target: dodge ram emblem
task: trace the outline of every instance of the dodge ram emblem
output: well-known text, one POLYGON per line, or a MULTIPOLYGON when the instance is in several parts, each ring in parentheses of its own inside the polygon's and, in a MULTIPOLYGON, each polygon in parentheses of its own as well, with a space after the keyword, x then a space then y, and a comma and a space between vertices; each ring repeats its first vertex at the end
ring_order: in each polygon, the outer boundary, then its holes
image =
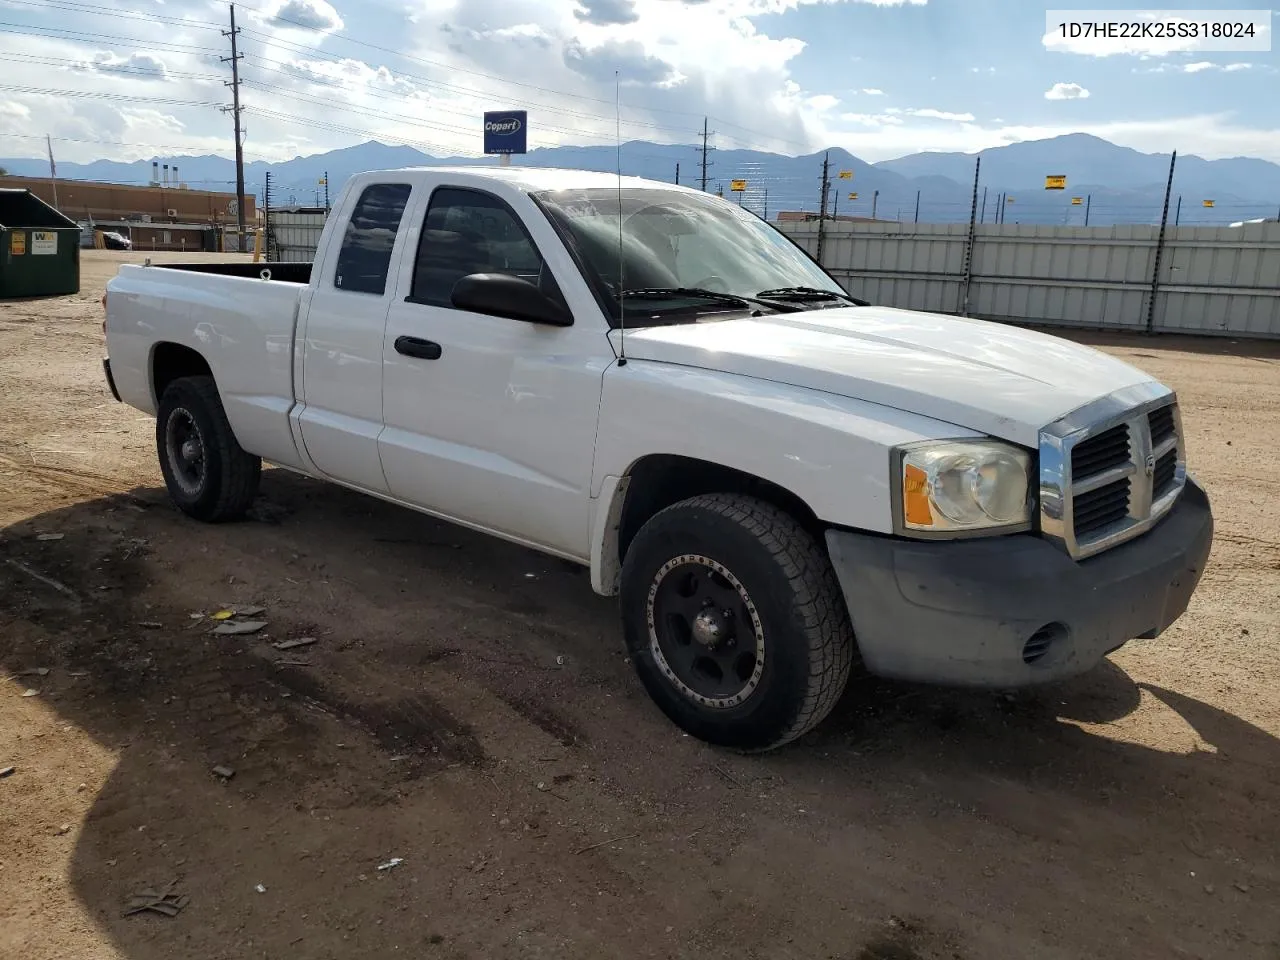
POLYGON ((1154 454, 1147 454, 1145 462, 1145 475, 1149 477, 1153 476, 1156 460, 1154 454))

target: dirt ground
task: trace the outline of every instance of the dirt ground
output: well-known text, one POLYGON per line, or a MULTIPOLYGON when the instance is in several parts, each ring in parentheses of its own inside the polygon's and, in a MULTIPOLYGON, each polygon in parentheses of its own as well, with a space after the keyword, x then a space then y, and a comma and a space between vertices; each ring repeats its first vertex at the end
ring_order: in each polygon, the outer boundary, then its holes
POLYGON ((81 296, 0 305, 0 680, 0 763, 17 769, 0 781, 0 956, 91 960, 199 958, 718 958, 784 960, 976 960, 990 958, 1280 958, 1280 350, 1274 345, 1165 339, 1106 339, 1104 347, 1172 383, 1181 394, 1192 468, 1211 493, 1219 526, 1210 565, 1189 612, 1162 637, 1132 643, 1081 680, 1017 696, 960 693, 856 679, 834 716, 805 740, 763 758, 718 751, 679 733, 648 701, 625 660, 613 602, 593 596, 584 571, 339 489, 269 469, 253 522, 209 528, 183 519, 166 501, 155 459, 152 420, 112 400, 101 375, 100 291, 126 253, 86 252, 81 296), (216 638, 195 615, 235 604, 265 606, 266 636, 216 638), (121 915, 131 894, 168 885, 190 899, 179 916, 121 915), (303 636, 319 642, 282 654, 271 643, 303 636))

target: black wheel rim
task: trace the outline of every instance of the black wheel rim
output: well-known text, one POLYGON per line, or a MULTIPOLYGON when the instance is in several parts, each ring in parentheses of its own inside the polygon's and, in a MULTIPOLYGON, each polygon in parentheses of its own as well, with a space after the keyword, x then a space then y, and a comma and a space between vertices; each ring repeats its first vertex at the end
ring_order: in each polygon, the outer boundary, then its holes
POLYGON ((166 424, 165 447, 172 475, 182 490, 191 495, 199 494, 203 487, 206 474, 206 461, 203 437, 191 413, 183 408, 176 408, 170 414, 166 424))
POLYGON ((646 611, 651 653, 658 668, 683 696, 707 708, 728 709, 744 703, 758 688, 765 664, 764 633, 756 607, 738 578, 721 563, 700 555, 681 555, 670 560, 657 571, 649 588, 646 611))

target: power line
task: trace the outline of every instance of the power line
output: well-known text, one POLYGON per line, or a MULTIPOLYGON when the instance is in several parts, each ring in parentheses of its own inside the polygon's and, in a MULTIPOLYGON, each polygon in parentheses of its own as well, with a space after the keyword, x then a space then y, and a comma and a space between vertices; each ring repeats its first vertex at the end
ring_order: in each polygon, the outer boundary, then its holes
MULTIPOLYGON (((408 54, 349 36, 334 36, 336 40, 379 51, 406 60, 457 73, 467 74, 503 84, 544 92, 563 98, 610 105, 612 101, 597 97, 539 86, 408 54)), ((27 0, 11 0, 29 6, 78 12, 110 18, 161 22, 198 29, 219 29, 215 25, 183 18, 165 17, 122 10, 106 10, 68 0, 44 0, 38 3, 27 0)), ((315 46, 276 38, 242 27, 241 32, 267 47, 293 53, 304 53, 334 62, 342 62, 345 58, 325 53, 315 46)), ((762 140, 808 148, 809 144, 753 129, 714 117, 719 124, 740 130, 757 138, 753 140, 727 135, 730 139, 754 147, 762 140)), ((423 83, 474 96, 490 98, 495 95, 492 91, 480 90, 402 74, 423 83)), ((603 122, 610 118, 599 114, 576 114, 554 105, 516 99, 517 104, 603 122)), ((647 107, 648 112, 680 116, 697 116, 697 111, 654 107, 647 107)), ((101 34, 99 38, 150 45, 154 41, 101 34)), ((629 125, 663 130, 682 129, 639 121, 625 121, 629 125)), ((314 28, 295 20, 274 15, 273 20, 309 29, 314 28)), ((79 31, 69 31, 56 28, 36 27, 45 31, 82 36, 92 36, 79 31)), ((165 44, 169 47, 187 47, 194 52, 209 53, 214 51, 182 44, 165 44)), ((262 15, 264 10, 241 3, 243 7, 262 15)), ((168 52, 183 52, 178 48, 168 52)))

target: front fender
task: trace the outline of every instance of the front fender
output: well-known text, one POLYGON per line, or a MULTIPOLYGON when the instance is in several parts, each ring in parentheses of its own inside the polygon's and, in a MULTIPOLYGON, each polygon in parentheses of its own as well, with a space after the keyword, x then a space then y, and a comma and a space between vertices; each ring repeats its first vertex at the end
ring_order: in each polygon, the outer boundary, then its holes
POLYGON ((592 488, 594 510, 592 554, 593 586, 605 593, 617 574, 610 567, 609 536, 616 547, 616 523, 629 486, 623 482, 638 461, 652 454, 669 454, 715 463, 773 483, 795 495, 825 524, 878 533, 893 533, 889 450, 902 444, 931 439, 981 437, 970 429, 896 409, 802 387, 685 366, 632 359, 625 366, 609 368, 604 379, 592 488))

